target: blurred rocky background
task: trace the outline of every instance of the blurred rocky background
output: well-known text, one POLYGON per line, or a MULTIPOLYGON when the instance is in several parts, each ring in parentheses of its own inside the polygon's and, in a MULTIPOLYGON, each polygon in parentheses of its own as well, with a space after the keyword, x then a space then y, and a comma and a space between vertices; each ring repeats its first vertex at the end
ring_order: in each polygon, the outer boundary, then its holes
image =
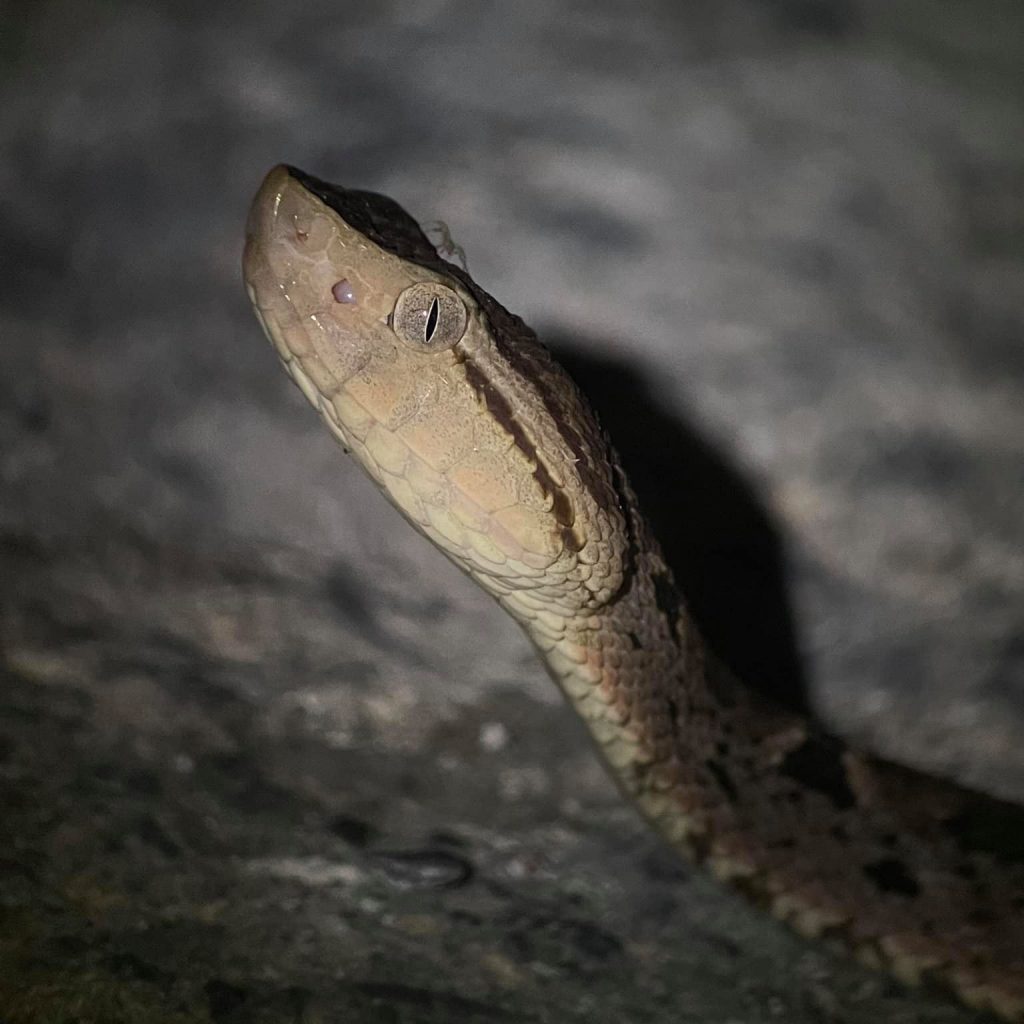
POLYGON ((623 804, 517 630, 404 524, 337 449, 282 373, 248 310, 238 268, 247 203, 269 165, 286 160, 328 179, 392 194, 421 220, 445 219, 478 280, 546 337, 591 392, 642 486, 698 614, 719 652, 753 683, 811 705, 832 727, 892 757, 1024 800, 1024 8, 1012 0, 940 5, 911 0, 695 0, 691 2, 396 0, 129 3, 122 0, 8 0, 0 9, 0 1017, 2 1022, 696 1022, 960 1022, 975 1018, 932 995, 910 993, 819 945, 800 941, 676 861, 623 804))

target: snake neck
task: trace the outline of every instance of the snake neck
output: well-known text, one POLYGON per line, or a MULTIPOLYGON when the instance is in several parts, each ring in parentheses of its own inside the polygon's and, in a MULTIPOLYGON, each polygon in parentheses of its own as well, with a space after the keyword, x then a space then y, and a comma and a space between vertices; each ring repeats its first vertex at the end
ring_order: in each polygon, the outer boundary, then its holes
POLYGON ((554 612, 549 604, 541 615, 518 595, 499 595, 499 600, 520 623, 540 653, 547 670, 586 725, 619 787, 637 802, 644 814, 676 845, 695 860, 704 860, 712 825, 701 810, 720 802, 722 778, 706 767, 716 759, 716 723, 746 697, 707 650, 652 533, 628 490, 622 505, 627 512, 628 547, 633 553, 623 587, 603 608, 583 613, 554 612), (683 779, 694 799, 679 814, 683 779))

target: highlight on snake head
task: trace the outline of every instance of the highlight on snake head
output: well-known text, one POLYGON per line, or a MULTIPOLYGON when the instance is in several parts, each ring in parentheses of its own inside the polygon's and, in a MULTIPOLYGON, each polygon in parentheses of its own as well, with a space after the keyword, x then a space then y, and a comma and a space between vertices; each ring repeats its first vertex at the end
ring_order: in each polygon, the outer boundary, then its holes
MULTIPOLYGON (((268 174, 251 207, 244 258, 244 277, 256 314, 290 375, 342 446, 357 458, 393 503, 424 533, 500 599, 514 590, 517 601, 530 591, 529 581, 544 576, 549 592, 552 567, 566 578, 586 560, 586 541, 573 534, 574 510, 557 482, 575 467, 573 454, 528 433, 510 409, 493 407, 499 397, 486 375, 502 372, 492 333, 471 284, 441 258, 414 220, 389 198, 329 185, 290 167, 277 166, 268 174)), ((579 595, 578 585, 565 590, 579 595)))

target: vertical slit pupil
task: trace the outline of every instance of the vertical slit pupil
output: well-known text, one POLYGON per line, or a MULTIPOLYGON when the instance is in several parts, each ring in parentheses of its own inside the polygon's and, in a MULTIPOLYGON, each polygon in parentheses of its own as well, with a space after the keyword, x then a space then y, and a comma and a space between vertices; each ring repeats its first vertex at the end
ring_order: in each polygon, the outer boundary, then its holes
POLYGON ((438 300, 435 296, 431 302, 427 315, 424 339, 428 344, 431 341, 437 326, 439 314, 439 304, 438 300))

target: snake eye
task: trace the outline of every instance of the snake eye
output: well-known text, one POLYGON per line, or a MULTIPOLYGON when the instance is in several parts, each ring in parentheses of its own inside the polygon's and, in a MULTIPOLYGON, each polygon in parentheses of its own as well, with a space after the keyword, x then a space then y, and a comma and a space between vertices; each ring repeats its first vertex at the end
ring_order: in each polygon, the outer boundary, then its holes
POLYGON ((438 350, 454 346, 465 333, 468 317, 465 305, 454 291, 442 285, 430 282, 422 282, 408 287, 400 294, 396 302, 391 320, 392 329, 402 341, 417 349, 438 350))

